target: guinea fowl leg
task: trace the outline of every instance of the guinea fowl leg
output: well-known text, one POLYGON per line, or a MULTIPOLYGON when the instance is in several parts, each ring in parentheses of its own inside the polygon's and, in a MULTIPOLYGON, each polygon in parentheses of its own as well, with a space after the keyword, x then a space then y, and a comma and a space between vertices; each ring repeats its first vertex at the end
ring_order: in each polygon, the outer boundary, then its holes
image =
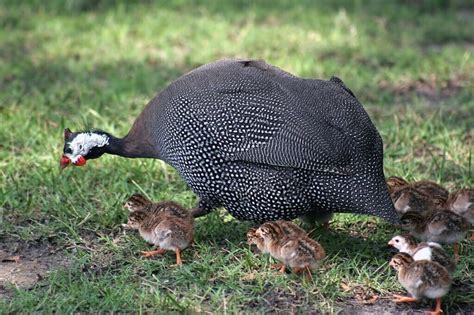
POLYGON ((280 263, 276 264, 275 264, 270 267, 273 269, 279 269, 279 272, 283 274, 285 273, 286 267, 284 264, 280 263))
POLYGON ((419 301, 415 298, 406 296, 397 295, 393 295, 394 299, 392 301, 396 303, 407 303, 419 301))
POLYGON ((179 247, 178 249, 177 247, 175 251, 176 255, 176 263, 179 267, 180 266, 182 265, 182 261, 180 251, 179 247))
POLYGON ((460 257, 459 254, 459 245, 457 242, 453 244, 453 250, 456 263, 459 262, 460 257))
POLYGON ((293 272, 296 273, 298 273, 303 272, 305 275, 305 279, 308 281, 313 281, 313 279, 311 271, 308 266, 305 267, 297 267, 293 268, 293 272))
POLYGON ((190 211, 194 218, 200 217, 209 214, 213 209, 213 207, 211 206, 206 202, 202 200, 200 200, 198 206, 194 208, 193 207, 190 211))
POLYGON ((151 257, 157 255, 161 255, 165 253, 166 251, 165 249, 161 249, 161 248, 156 250, 150 251, 143 251, 141 252, 143 257, 151 257))
POLYGON ((428 312, 427 313, 427 314, 432 315, 440 315, 442 313, 441 304, 441 298, 437 298, 436 301, 436 307, 434 311, 428 312))

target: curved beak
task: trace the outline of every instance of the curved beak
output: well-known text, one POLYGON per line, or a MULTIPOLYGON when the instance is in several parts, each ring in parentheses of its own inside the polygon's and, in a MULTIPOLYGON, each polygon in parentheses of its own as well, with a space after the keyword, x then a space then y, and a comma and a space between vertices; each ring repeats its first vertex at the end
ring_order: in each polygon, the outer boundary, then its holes
POLYGON ((388 243, 388 245, 393 246, 394 246, 394 241, 392 240, 391 239, 388 243))
POLYGON ((67 156, 63 155, 62 156, 60 160, 60 169, 63 170, 65 168, 70 164, 71 164, 71 161, 67 156))

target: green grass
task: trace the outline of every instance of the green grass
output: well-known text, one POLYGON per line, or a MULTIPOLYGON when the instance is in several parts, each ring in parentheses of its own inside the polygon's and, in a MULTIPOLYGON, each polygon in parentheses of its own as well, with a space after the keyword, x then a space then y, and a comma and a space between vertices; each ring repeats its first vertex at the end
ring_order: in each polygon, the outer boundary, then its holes
MULTIPOLYGON (((0 170, 2 179, 0 201, 0 242, 50 242, 66 249, 72 267, 51 274, 33 290, 15 290, 14 297, 0 302, 0 313, 99 311, 177 311, 215 312, 260 311, 295 308, 302 311, 316 308, 334 312, 353 294, 342 289, 341 282, 356 285, 382 296, 402 291, 387 263, 391 254, 385 244, 397 230, 377 219, 359 216, 337 215, 330 234, 319 229, 312 234, 327 250, 328 258, 314 277, 314 283, 304 283, 296 275, 278 276, 268 268, 272 262, 268 257, 254 254, 245 243, 245 234, 250 224, 233 220, 223 210, 197 220, 196 245, 184 253, 185 265, 181 268, 171 267, 173 256, 150 260, 138 258, 137 252, 149 248, 135 233, 122 234, 119 227, 127 219, 121 203, 133 192, 144 191, 156 200, 173 199, 191 208, 197 200, 172 168, 160 161, 127 159, 105 156, 81 168, 69 168, 60 174, 58 164, 62 148, 62 131, 66 126, 74 130, 97 127, 123 137, 148 100, 178 76, 200 65, 217 59, 234 57, 263 59, 300 76, 318 78, 341 77, 365 106, 384 139, 386 174, 418 179, 434 179, 451 189, 473 186, 474 108, 473 12, 464 1, 302 1, 234 2, 72 1, 10 1, 0 2, 0 170)), ((470 271, 474 263, 474 247, 471 241, 461 243, 463 257, 455 276, 456 282, 444 305, 450 310, 474 300, 470 271)))

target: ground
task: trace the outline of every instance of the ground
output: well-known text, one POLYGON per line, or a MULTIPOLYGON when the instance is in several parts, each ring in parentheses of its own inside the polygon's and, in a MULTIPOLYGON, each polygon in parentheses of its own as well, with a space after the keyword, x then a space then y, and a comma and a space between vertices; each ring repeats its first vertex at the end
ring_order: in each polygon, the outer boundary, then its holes
MULTIPOLYGON (((338 213, 328 231, 318 228, 310 234, 326 248, 327 258, 313 276, 313 282, 305 282, 295 274, 279 275, 269 268, 273 260, 257 253, 245 243, 245 233, 253 223, 236 221, 222 209, 197 220, 195 245, 183 253, 184 267, 175 267, 173 253, 151 259, 140 258, 139 251, 151 248, 135 233, 120 229, 128 214, 121 206, 128 195, 141 191, 155 200, 172 199, 192 208, 197 198, 171 167, 157 160, 133 160, 106 156, 80 167, 59 171, 63 129, 81 130, 96 127, 123 137, 135 118, 153 95, 182 74, 202 64, 221 58, 259 58, 302 77, 329 79, 333 74, 341 78, 363 104, 384 140, 384 173, 414 179, 432 179, 452 190, 463 187, 473 187, 472 160, 474 137, 474 36, 474 9, 469 1, 317 1, 228 2, 214 1, 122 2, 89 0, 21 2, 10 0, 0 2, 0 220, 0 313, 37 312, 160 312, 371 313, 420 313, 434 306, 432 300, 410 305, 396 305, 389 300, 392 294, 404 292, 387 262, 394 253, 385 244, 399 230, 376 218, 338 213), (380 296, 372 305, 374 295, 380 296)), ((471 276, 474 265, 474 243, 466 240, 461 243, 461 259, 454 277, 454 285, 443 301, 445 313, 474 313, 474 284, 471 276)))

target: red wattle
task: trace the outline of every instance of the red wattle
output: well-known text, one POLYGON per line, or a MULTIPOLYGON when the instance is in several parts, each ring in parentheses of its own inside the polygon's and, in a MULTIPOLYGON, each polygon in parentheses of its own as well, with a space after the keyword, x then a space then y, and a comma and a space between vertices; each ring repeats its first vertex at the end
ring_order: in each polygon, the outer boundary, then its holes
POLYGON ((83 156, 79 156, 79 157, 75 163, 73 164, 77 166, 82 166, 86 164, 86 160, 83 156))
POLYGON ((60 166, 62 170, 64 168, 71 163, 71 161, 67 156, 63 155, 60 160, 60 166))

